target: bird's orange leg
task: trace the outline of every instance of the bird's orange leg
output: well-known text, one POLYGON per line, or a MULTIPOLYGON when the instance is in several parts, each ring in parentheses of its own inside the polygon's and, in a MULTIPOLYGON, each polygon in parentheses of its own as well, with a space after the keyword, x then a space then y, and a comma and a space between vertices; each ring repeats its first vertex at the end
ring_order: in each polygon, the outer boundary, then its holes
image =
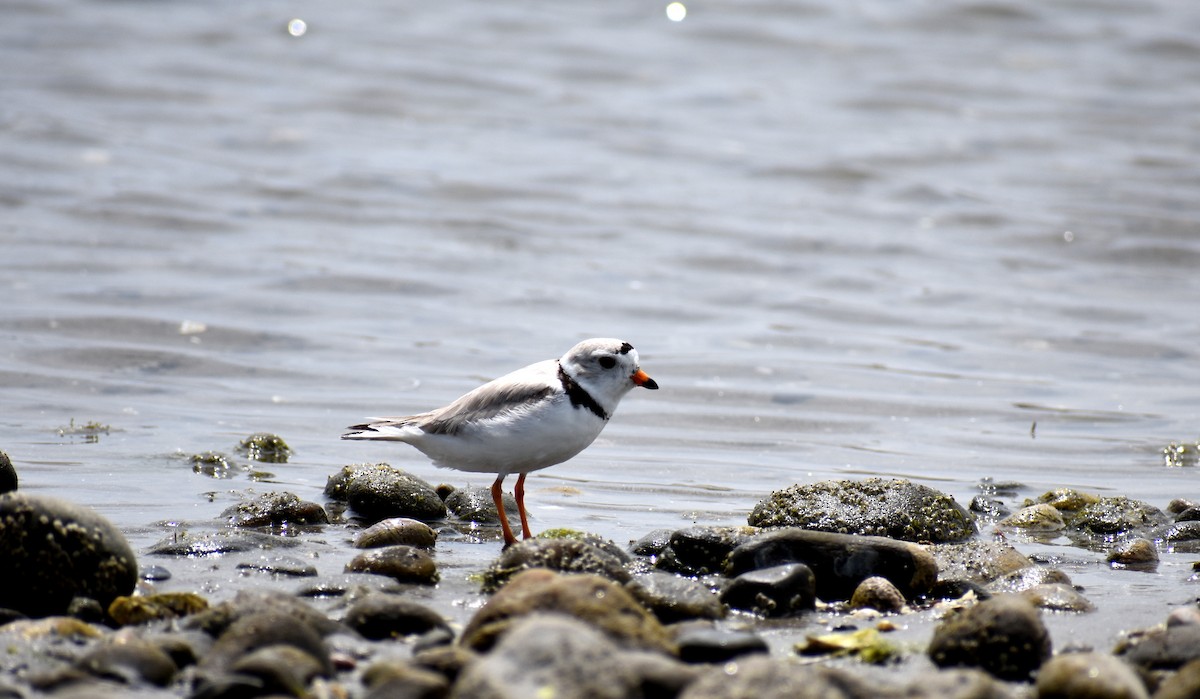
POLYGON ((532 538, 532 536, 527 519, 527 515, 524 503, 524 482, 527 474, 522 473, 517 480, 514 491, 514 495, 518 506, 518 510, 523 533, 523 538, 526 539, 532 538))
MULTIPOLYGON (((491 491, 500 521, 506 546, 513 544, 517 541, 509 524, 502 500, 503 493, 502 488, 502 483, 505 477, 504 475, 500 475, 492 485, 491 491)), ((520 500, 518 500, 519 510, 521 511, 522 519, 524 519, 523 509, 520 505, 520 500)))

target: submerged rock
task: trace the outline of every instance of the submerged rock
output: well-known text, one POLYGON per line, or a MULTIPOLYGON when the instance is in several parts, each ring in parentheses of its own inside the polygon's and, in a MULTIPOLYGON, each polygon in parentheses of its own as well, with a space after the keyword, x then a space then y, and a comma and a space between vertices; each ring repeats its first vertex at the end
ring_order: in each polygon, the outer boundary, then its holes
MULTIPOLYGON (((489 487, 468 486, 461 488, 455 488, 444 497, 444 502, 449 512, 462 521, 483 524, 500 524, 500 519, 489 487)), ((515 498, 510 493, 504 493, 502 497, 510 525, 519 526, 520 522, 515 498)))
POLYGON ((439 579, 436 565, 431 556, 424 550, 404 545, 394 545, 368 550, 359 554, 346 565, 345 572, 370 573, 386 576, 403 583, 410 583, 430 585, 436 584, 439 579))
POLYGON ((928 650, 931 660, 940 667, 975 667, 980 668, 1001 679, 1012 681, 1025 681, 1051 656, 1051 638, 1036 608, 1027 601, 1013 595, 998 595, 945 619, 936 628, 928 650))
POLYGON ((521 617, 537 612, 561 613, 574 617, 591 625, 624 646, 673 653, 675 649, 661 623, 621 586, 598 575, 588 574, 563 575, 546 569, 532 569, 517 574, 475 614, 462 632, 461 643, 472 650, 486 651, 521 617))
POLYGON ((805 563, 815 575, 816 596, 825 601, 839 601, 849 599, 862 581, 869 577, 880 576, 889 579, 908 599, 930 591, 937 578, 937 566, 933 557, 919 545, 882 537, 850 535, 791 528, 761 534, 750 539, 729 554, 727 575, 735 576, 748 571, 789 563, 805 563))
POLYGON ((194 593, 178 592, 176 593, 163 593, 141 596, 122 596, 115 599, 109 606, 107 612, 112 620, 123 626, 144 624, 150 621, 177 618, 201 612, 208 608, 208 601, 194 593))
POLYGON ((238 450, 252 460, 267 463, 287 463, 293 451, 282 438, 270 433, 254 433, 239 443, 238 450))
POLYGON ((372 523, 392 517, 407 517, 426 522, 443 519, 447 513, 446 507, 431 484, 413 475, 385 463, 348 465, 328 479, 325 492, 328 497, 339 500, 345 500, 358 515, 372 523))
POLYGON ((137 581, 137 560, 125 537, 107 520, 89 509, 55 498, 17 493, 0 494, 0 560, 4 563, 0 577, 0 605, 33 616, 46 616, 65 613, 76 596, 90 598, 106 609, 117 597, 132 593, 137 581))
POLYGON ((825 481, 808 485, 797 485, 773 493, 755 506, 748 520, 753 527, 790 526, 826 532, 880 536, 916 542, 948 542, 965 540, 977 532, 971 515, 951 497, 932 488, 906 480, 870 478, 860 481, 825 481))
POLYGON ((327 513, 319 504, 302 500, 294 494, 287 492, 271 492, 257 496, 252 500, 240 502, 224 510, 221 515, 232 527, 260 527, 302 524, 327 524, 329 520, 327 513))
POLYGON ((18 488, 18 478, 16 470, 6 452, 0 451, 0 494, 16 491, 18 488))

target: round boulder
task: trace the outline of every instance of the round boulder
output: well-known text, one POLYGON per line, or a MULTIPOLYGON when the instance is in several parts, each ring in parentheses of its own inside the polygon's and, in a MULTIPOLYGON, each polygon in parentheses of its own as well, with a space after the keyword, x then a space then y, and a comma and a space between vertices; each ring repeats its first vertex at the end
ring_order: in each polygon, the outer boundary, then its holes
POLYGON ((935 631, 927 653, 938 667, 978 667, 1001 679, 1012 681, 1026 681, 1051 656, 1051 638, 1036 608, 1027 601, 1015 595, 1006 594, 993 597, 944 620, 935 631))
POLYGON ((3 606, 37 617, 65 613, 74 597, 94 598, 105 609, 118 597, 132 592, 137 582, 137 563, 135 555, 123 535, 108 521, 89 509, 55 498, 17 493, 0 494, 0 560, 4 561, 4 574, 0 576, 0 596, 3 606))

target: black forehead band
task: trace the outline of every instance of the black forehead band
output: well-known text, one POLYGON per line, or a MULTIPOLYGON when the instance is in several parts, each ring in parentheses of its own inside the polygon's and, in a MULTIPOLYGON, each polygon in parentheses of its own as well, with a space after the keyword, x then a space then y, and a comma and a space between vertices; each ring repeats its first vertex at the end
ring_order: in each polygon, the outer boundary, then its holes
POLYGON ((624 355, 634 349, 632 345, 628 342, 624 342, 621 346, 619 350, 620 354, 624 355))

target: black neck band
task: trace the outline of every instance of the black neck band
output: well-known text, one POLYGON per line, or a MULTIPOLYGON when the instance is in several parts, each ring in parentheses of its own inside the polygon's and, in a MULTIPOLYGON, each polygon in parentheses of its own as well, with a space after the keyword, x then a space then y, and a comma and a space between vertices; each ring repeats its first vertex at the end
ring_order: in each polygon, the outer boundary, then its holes
POLYGON ((603 420, 607 421, 610 417, 605 410, 591 395, 566 373, 564 369, 559 364, 558 376, 563 388, 567 395, 572 406, 576 408, 584 407, 603 420))

